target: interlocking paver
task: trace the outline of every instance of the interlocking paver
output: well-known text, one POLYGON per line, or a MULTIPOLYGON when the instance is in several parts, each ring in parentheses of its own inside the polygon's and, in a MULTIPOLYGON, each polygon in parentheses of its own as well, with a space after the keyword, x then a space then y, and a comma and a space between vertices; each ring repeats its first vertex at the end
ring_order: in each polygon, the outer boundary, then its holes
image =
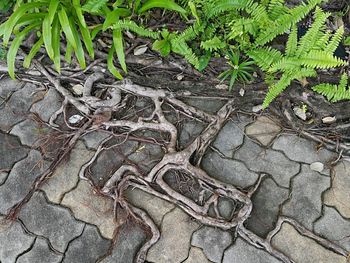
POLYGON ((79 172, 82 166, 90 160, 93 155, 93 152, 86 149, 85 145, 82 142, 78 141, 74 148, 64 162, 58 166, 50 177, 43 185, 41 189, 45 192, 47 196, 50 201, 55 203, 59 203, 63 197, 63 195, 73 189, 77 184, 79 180, 79 172))
POLYGON ((191 247, 190 249, 188 258, 184 261, 182 262, 185 263, 210 263, 210 262, 206 257, 201 249, 196 247, 191 247))
POLYGON ((314 227, 315 232, 328 239, 338 244, 349 251, 350 251, 350 220, 343 218, 333 207, 324 206, 323 216, 315 222, 314 227))
POLYGON ((69 242, 81 234, 84 228, 84 224, 75 220, 68 209, 55 205, 49 204, 46 200, 43 193, 39 192, 36 192, 27 204, 22 209, 19 216, 28 230, 34 234, 48 238, 53 248, 63 253, 67 247, 69 242))
POLYGON ((321 162, 325 163, 330 161, 334 158, 336 158, 336 155, 327 149, 323 149, 317 150, 316 144, 310 140, 305 139, 297 136, 298 135, 289 135, 285 134, 276 139, 273 145, 273 149, 280 150, 284 152, 289 159, 299 162, 306 163, 310 164, 314 162, 321 162))
POLYGON ((159 240, 149 251, 146 259, 152 262, 163 263, 176 263, 184 261, 188 256, 189 247, 192 234, 199 226, 196 222, 192 221, 190 217, 184 212, 178 208, 176 208, 164 216, 162 224, 161 231, 162 234, 159 240))
POLYGON ((257 120, 253 123, 246 127, 246 134, 254 138, 261 143, 261 144, 266 146, 270 144, 271 142, 277 135, 281 130, 281 127, 277 125, 274 121, 269 118, 265 116, 262 116, 257 118, 257 120))
POLYGON ((19 90, 14 92, 11 96, 0 108, 0 130, 6 131, 6 132, 10 130, 13 125, 25 119, 32 104, 37 99, 36 94, 38 90, 36 86, 31 84, 26 84, 23 88, 19 90))
POLYGON ((15 163, 24 158, 28 154, 29 150, 28 148, 21 146, 21 144, 19 140, 14 136, 6 134, 0 132, 0 157, 1 155, 0 162, 0 170, 10 170, 13 166, 15 163))
POLYGON ((202 248, 203 252, 210 261, 219 263, 222 259, 224 251, 232 242, 232 238, 231 234, 225 231, 211 227, 203 227, 193 233, 191 244, 196 247, 202 248))
POLYGON ((289 190, 284 188, 279 187, 271 178, 266 178, 261 184, 257 191, 253 196, 252 200, 253 204, 253 209, 250 217, 247 221, 247 228, 251 230, 255 233, 261 236, 266 236, 270 230, 274 229, 274 224, 277 220, 280 208, 283 202, 288 198, 289 194, 289 190))
POLYGON ((4 218, 0 216, 0 262, 5 263, 12 263, 16 261, 17 256, 29 249, 33 242, 35 237, 26 233, 23 228, 19 222, 8 222, 4 221, 4 218))
POLYGON ((35 150, 31 150, 26 158, 16 163, 9 174, 5 184, 0 186, 0 212, 5 213, 14 205, 22 200, 27 194, 30 190, 36 178, 37 178, 47 169, 48 165, 47 161, 43 161, 40 152, 35 150))
POLYGON ((248 170, 248 168, 242 162, 230 159, 222 158, 216 152, 210 151, 203 157, 202 164, 203 169, 207 171, 212 177, 217 179, 223 182, 235 185, 244 188, 253 185, 258 178, 258 174, 248 170))
POLYGON ((252 246, 245 241, 240 238, 239 238, 235 240, 234 244, 227 249, 224 254, 223 263, 241 262, 248 263, 280 263, 280 261, 276 259, 266 252, 262 250, 256 248, 252 246))
POLYGON ((285 187, 289 187, 289 182, 291 178, 299 172, 300 166, 298 163, 291 161, 285 157, 282 153, 275 151, 269 149, 265 150, 255 143, 249 140, 246 140, 242 147, 237 151, 234 157, 243 162, 252 170, 258 172, 264 172, 272 175, 276 182, 280 185, 285 187))
POLYGON ((291 197, 289 201, 283 206, 282 213, 295 219, 301 223, 307 228, 312 229, 312 223, 320 216, 322 207, 322 203, 321 196, 324 191, 330 187, 330 177, 321 175, 317 172, 313 171, 306 165, 302 165, 302 169, 300 174, 293 178, 291 197))
POLYGON ((350 161, 341 161, 335 168, 332 177, 332 187, 326 192, 324 196, 324 200, 325 204, 336 207, 339 212, 346 218, 350 218, 350 206, 349 202, 350 198, 350 190, 349 192, 350 186, 350 161))
POLYGON ((115 242, 113 250, 111 255, 107 256, 106 258, 101 261, 101 263, 134 263, 134 259, 139 249, 146 240, 146 235, 140 226, 133 224, 130 223, 122 225, 118 233, 116 242, 115 242))
POLYGON ((81 180, 76 188, 72 191, 66 194, 63 199, 61 203, 63 205, 70 208, 76 218, 89 223, 96 225, 100 230, 102 235, 107 238, 112 239, 115 229, 117 226, 114 221, 113 204, 113 200, 109 198, 104 197, 96 193, 88 182, 84 180, 81 180))
POLYGON ((41 100, 32 105, 31 110, 29 111, 36 113, 43 121, 48 122, 51 116, 61 107, 62 101, 61 97, 55 89, 56 88, 50 88, 45 94, 44 98, 41 100))
POLYGON ((65 263, 91 263, 98 262, 96 261, 106 255, 111 244, 111 241, 102 238, 99 233, 96 227, 90 225, 86 225, 82 235, 75 239, 70 243, 68 248, 66 252, 65 251, 65 256, 62 262, 65 263))
POLYGON ((314 262, 323 263, 346 263, 347 261, 346 257, 336 254, 333 252, 324 248, 315 241, 299 234, 295 228, 288 223, 284 223, 281 229, 278 233, 272 240, 272 244, 278 249, 282 252, 291 257, 295 262, 310 263, 316 263, 314 262))
POLYGON ((20 256, 16 262, 19 263, 58 263, 62 261, 63 255, 58 253, 51 250, 47 242, 44 238, 37 237, 33 246, 29 251, 20 256))

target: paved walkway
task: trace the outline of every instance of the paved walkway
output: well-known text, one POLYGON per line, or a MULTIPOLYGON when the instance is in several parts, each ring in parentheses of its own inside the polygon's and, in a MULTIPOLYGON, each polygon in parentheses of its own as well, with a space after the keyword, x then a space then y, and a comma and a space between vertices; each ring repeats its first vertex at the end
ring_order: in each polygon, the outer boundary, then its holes
MULTIPOLYGON (((335 154, 293 134, 284 133, 278 123, 263 115, 254 119, 250 116, 241 114, 236 116, 225 125, 202 161, 203 168, 213 177, 243 189, 253 185, 261 174, 267 174, 253 198, 253 211, 245 227, 264 238, 273 230, 280 215, 291 217, 320 236, 332 241, 350 251, 350 162, 341 159, 331 170, 331 162, 338 158, 335 154)), ((79 140, 67 160, 56 168, 52 176, 21 209, 17 220, 11 222, 2 220, 0 226, 0 263, 52 263, 56 262, 79 263, 99 262, 108 263, 116 262, 125 263, 132 262, 135 254, 149 236, 143 227, 130 221, 118 227, 114 221, 112 200, 98 195, 86 181, 79 180, 79 170, 93 157, 98 145, 108 134, 93 132, 79 140)), ((31 185, 49 166, 65 138, 65 134, 55 131, 44 124, 61 105, 62 99, 53 89, 47 90, 28 84, 23 84, 3 78, 0 82, 0 219, 29 192, 31 185)), ((172 204, 138 190, 130 189, 127 196, 130 202, 147 211, 161 230, 161 238, 147 255, 147 261, 158 263, 203 263, 207 262, 240 263, 271 263, 280 262, 264 251, 250 245, 241 238, 236 238, 234 230, 226 231, 201 225, 172 204)), ((104 152, 90 168, 89 174, 96 185, 102 185, 116 169, 127 159, 147 168, 162 156, 162 148, 151 144, 127 142, 104 152)), ((283 223, 279 231, 271 238, 272 245, 292 258, 296 263, 346 263, 347 259, 325 248, 310 238, 300 234, 295 227, 288 223, 283 223)), ((205 126, 189 119, 180 123, 180 144, 186 144, 198 135, 205 126)), ((220 106, 215 102, 211 103, 194 100, 188 103, 214 111, 220 106)), ((229 217, 234 205, 228 201, 219 205, 221 215, 229 217)), ((178 187, 190 187, 179 178, 178 187)))

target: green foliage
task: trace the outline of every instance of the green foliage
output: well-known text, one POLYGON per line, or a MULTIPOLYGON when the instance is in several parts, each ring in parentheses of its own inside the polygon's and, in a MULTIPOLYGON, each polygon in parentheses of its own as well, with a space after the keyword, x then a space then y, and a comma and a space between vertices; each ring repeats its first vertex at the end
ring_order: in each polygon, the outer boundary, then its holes
POLYGON ((24 66, 29 67, 31 59, 36 55, 42 45, 44 45, 48 55, 55 65, 57 71, 60 72, 60 47, 62 39, 61 35, 64 35, 67 46, 71 46, 81 67, 85 68, 86 64, 83 43, 91 58, 95 57, 90 32, 87 28, 79 0, 72 0, 68 1, 56 0, 48 1, 27 2, 22 1, 17 7, 7 21, 1 25, 0 34, 3 38, 4 45, 7 46, 13 33, 14 37, 7 56, 7 60, 10 76, 14 79, 14 65, 17 52, 20 46, 27 36, 31 34, 38 36, 36 43, 33 45, 29 54, 25 59, 24 66))
POLYGON ((301 80, 307 77, 316 76, 316 69, 326 69, 346 65, 346 62, 334 56, 333 53, 340 42, 344 31, 342 27, 338 29, 331 39, 329 33, 325 31, 325 24, 329 14, 323 12, 317 7, 314 16, 314 22, 305 35, 298 41, 297 38, 297 27, 293 26, 286 45, 286 50, 283 56, 279 51, 268 48, 258 48, 247 53, 256 63, 259 66, 269 74, 276 76, 281 75, 280 79, 276 79, 270 87, 263 104, 265 108, 285 89, 290 85, 293 80, 301 80))
POLYGON ((251 71, 252 73, 253 69, 254 68, 250 66, 255 63, 253 62, 255 61, 246 61, 240 62, 240 55, 238 52, 234 53, 232 52, 234 51, 230 50, 228 52, 229 59, 228 64, 230 65, 230 69, 227 70, 223 72, 219 75, 219 78, 223 81, 227 79, 228 78, 230 78, 229 90, 231 91, 236 80, 240 80, 246 82, 247 82, 252 79, 251 71))
POLYGON ((13 0, 1 0, 0 3, 0 13, 2 12, 6 12, 10 10, 10 8, 14 5, 15 1, 13 0))
POLYGON ((341 77, 340 81, 338 85, 335 84, 323 83, 313 87, 312 89, 316 92, 326 96, 327 99, 332 102, 336 102, 342 100, 350 100, 350 90, 348 86, 348 76, 345 72, 341 77))

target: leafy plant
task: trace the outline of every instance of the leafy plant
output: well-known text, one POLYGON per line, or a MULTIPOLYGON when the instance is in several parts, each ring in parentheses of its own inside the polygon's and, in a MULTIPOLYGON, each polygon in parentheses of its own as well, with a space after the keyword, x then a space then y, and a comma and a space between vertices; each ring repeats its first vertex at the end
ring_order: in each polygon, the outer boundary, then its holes
POLYGON ((342 100, 350 100, 350 90, 348 86, 348 76, 345 72, 341 77, 340 81, 338 85, 336 84, 322 83, 313 87, 312 89, 316 92, 326 96, 327 99, 332 102, 336 102, 342 100))
POLYGON ((251 71, 252 73, 253 69, 254 68, 250 66, 255 63, 253 62, 255 61, 246 61, 240 62, 240 55, 237 51, 235 54, 232 50, 229 50, 228 53, 229 60, 228 63, 229 64, 231 68, 221 73, 218 77, 222 79, 222 82, 228 78, 230 78, 229 90, 231 91, 236 80, 240 80, 246 82, 247 82, 252 79, 251 71))
POLYGON ((342 27, 338 29, 336 33, 330 38, 330 32, 325 31, 325 23, 330 14, 323 12, 320 8, 316 8, 314 22, 305 35, 299 41, 297 35, 297 27, 293 26, 291 33, 290 33, 284 54, 277 50, 269 48, 258 48, 248 52, 249 56, 255 61, 257 65, 267 72, 267 74, 276 76, 281 75, 280 79, 276 79, 270 87, 263 104, 265 108, 285 89, 290 85, 293 80, 301 80, 307 77, 312 77, 317 74, 316 70, 336 67, 346 65, 347 63, 333 55, 342 38, 344 31, 342 27))
POLYGON ((2 12, 6 12, 10 10, 10 9, 13 5, 15 1, 13 0, 4 0, 0 1, 0 13, 2 12))
POLYGON ((31 60, 40 49, 43 44, 50 59, 54 62, 57 71, 60 72, 60 64, 61 32, 65 36, 66 44, 66 58, 70 59, 73 51, 82 69, 86 67, 83 44, 91 58, 95 57, 90 32, 87 27, 81 6, 79 0, 41 0, 43 1, 32 2, 30 1, 19 4, 7 21, 0 26, 0 36, 2 36, 4 45, 7 46, 13 33, 14 38, 8 52, 7 59, 10 77, 14 78, 15 57, 20 46, 27 36, 33 35, 37 38, 36 42, 32 47, 24 62, 25 67, 29 66, 31 60))

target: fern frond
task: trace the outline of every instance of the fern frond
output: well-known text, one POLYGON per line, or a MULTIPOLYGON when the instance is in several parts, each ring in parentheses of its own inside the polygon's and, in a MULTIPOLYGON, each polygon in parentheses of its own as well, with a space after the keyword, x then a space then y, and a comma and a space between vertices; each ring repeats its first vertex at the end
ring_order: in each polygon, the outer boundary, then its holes
POLYGON ((203 50, 215 51, 226 47, 226 43, 222 41, 217 37, 215 36, 214 38, 204 41, 201 42, 201 48, 205 49, 203 50))
POLYGON ((285 0, 270 0, 268 6, 268 11, 270 19, 273 20, 277 19, 278 17, 287 13, 288 12, 288 8, 285 5, 285 0))
POLYGON ((213 18, 211 17, 216 16, 224 12, 234 10, 243 10, 248 8, 255 2, 252 0, 214 0, 207 4, 204 9, 204 12, 208 19, 213 18))
POLYGON ((248 56, 255 61, 256 64, 264 70, 266 71, 270 68, 273 63, 275 63, 283 58, 283 56, 281 52, 275 49, 271 49, 270 47, 263 47, 265 48, 260 48, 254 49, 248 52, 247 53, 248 56))
POLYGON ((187 44, 187 43, 183 41, 179 41, 179 40, 175 38, 171 40, 171 45, 173 52, 174 52, 180 55, 184 56, 184 58, 196 68, 198 69, 200 66, 199 59, 193 51, 187 44))
POLYGON ((294 78, 287 74, 284 74, 278 82, 274 84, 270 87, 266 96, 263 103, 263 108, 264 108, 268 107, 271 102, 287 88, 291 83, 293 79, 294 78))
POLYGON ((291 32, 288 38, 288 40, 286 46, 286 56, 294 56, 297 50, 298 37, 297 34, 297 26, 293 24, 291 32))
POLYGON ((317 50, 325 50, 329 42, 330 36, 331 36, 331 32, 330 31, 326 31, 328 32, 323 33, 318 39, 314 45, 312 49, 317 50))
POLYGON ((347 64, 346 62, 334 56, 328 52, 319 50, 311 50, 309 53, 300 58, 300 63, 306 67, 323 69, 336 67, 341 66, 343 66, 347 64))
POLYGON ((326 47, 325 51, 330 53, 333 54, 339 45, 343 37, 344 31, 344 27, 342 26, 338 28, 338 29, 332 37, 330 41, 329 42, 328 46, 326 47))
POLYGON ((112 28, 114 29, 121 30, 125 30, 132 31, 139 35, 140 36, 156 39, 159 38, 159 32, 154 32, 145 28, 142 26, 137 25, 134 21, 128 20, 119 20, 114 24, 112 28))
POLYGON ((268 27, 266 31, 262 32, 256 40, 256 45, 264 45, 272 40, 277 36, 284 33, 290 29, 294 25, 301 21, 313 8, 324 0, 309 0, 306 5, 300 5, 290 10, 287 14, 279 16, 275 21, 275 22, 268 27))
POLYGON ((335 102, 342 100, 350 100, 350 89, 347 89, 348 80, 348 76, 345 72, 341 77, 341 79, 339 85, 334 84, 324 83, 317 85, 312 88, 315 92, 319 93, 326 97, 328 101, 335 102))
POLYGON ((324 27, 327 19, 330 15, 330 13, 321 12, 323 11, 318 7, 316 7, 314 16, 315 20, 304 36, 300 39, 299 44, 298 50, 296 53, 297 56, 301 56, 305 54, 311 50, 318 39, 317 38, 319 35, 319 33, 324 27))

